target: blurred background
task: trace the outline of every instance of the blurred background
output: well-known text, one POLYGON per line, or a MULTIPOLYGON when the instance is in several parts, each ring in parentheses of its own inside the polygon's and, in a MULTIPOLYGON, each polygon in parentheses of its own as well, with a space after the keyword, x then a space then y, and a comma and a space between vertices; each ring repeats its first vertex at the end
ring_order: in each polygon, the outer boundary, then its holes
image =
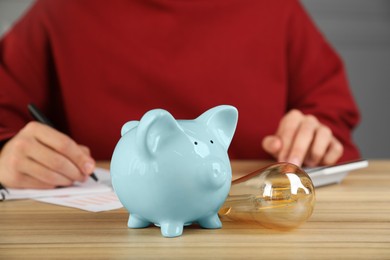
MULTIPOLYGON (((354 138, 365 158, 390 158, 390 47, 390 0, 301 0, 320 29, 341 55, 346 65, 352 90, 362 114, 362 121, 354 134, 354 138)), ((0 38, 32 3, 34 0, 0 0, 0 38)))

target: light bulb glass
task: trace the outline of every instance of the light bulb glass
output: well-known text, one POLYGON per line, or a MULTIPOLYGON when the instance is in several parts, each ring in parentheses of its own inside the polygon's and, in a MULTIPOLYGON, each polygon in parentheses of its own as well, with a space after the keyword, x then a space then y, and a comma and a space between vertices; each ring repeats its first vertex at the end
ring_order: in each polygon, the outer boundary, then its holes
POLYGON ((315 193, 313 184, 308 174, 299 167, 293 164, 287 163, 277 163, 251 173, 233 181, 229 194, 225 202, 219 211, 220 217, 240 221, 254 221, 266 227, 282 230, 289 230, 295 228, 305 222, 311 215, 313 211, 315 203, 315 193))

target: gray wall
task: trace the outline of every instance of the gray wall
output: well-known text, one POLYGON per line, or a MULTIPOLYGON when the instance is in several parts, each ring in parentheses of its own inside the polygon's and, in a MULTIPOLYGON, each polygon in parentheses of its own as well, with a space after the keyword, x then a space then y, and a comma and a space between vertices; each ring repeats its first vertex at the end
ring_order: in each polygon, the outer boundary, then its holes
MULTIPOLYGON (((390 88, 386 87, 390 84, 390 0, 301 0, 322 31, 338 51, 343 58, 347 67, 353 93, 359 105, 362 115, 362 122, 354 134, 354 138, 361 150, 364 157, 369 158, 390 158, 390 88)), ((9 28, 17 17, 31 4, 32 0, 0 0, 0 34, 9 28)))
POLYGON ((13 22, 18 18, 33 1, 34 0, 0 0, 0 36, 7 30, 11 27, 13 22))

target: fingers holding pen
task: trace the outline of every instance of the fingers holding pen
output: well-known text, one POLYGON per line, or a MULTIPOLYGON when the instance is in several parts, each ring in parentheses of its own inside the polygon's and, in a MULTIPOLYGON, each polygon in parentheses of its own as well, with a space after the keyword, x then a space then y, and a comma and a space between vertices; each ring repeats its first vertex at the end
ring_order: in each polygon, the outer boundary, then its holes
MULTIPOLYGON (((55 151, 43 144, 36 140, 32 140, 31 142, 37 142, 30 145, 35 149, 30 149, 26 152, 27 158, 39 165, 42 170, 42 174, 36 177, 43 180, 44 178, 49 177, 48 181, 49 180, 54 179, 50 182, 47 182, 51 184, 55 183, 59 186, 66 186, 70 185, 75 181, 85 181, 87 177, 85 174, 81 173, 79 169, 66 157, 62 154, 55 151), (49 176, 45 176, 45 173, 53 173, 49 176), (58 174, 63 178, 59 178, 58 174)), ((39 167, 33 167, 36 169, 39 167)))
MULTIPOLYGON (((95 181, 99 181, 93 171, 95 167, 95 162, 90 155, 90 152, 88 148, 84 146, 76 144, 72 139, 65 135, 57 131, 51 131, 51 135, 57 135, 51 137, 58 137, 57 142, 53 142, 54 139, 48 138, 44 135, 40 136, 41 141, 58 152, 66 157, 73 163, 77 166, 81 173, 86 175, 90 175, 95 181)), ((50 126, 54 128, 53 124, 39 109, 39 108, 32 103, 27 106, 28 110, 34 119, 45 125, 50 126)), ((36 127, 36 125, 30 123, 31 127, 36 127)))
POLYGON ((43 188, 53 188, 61 186, 69 186, 73 184, 74 180, 68 178, 64 175, 57 172, 47 167, 32 159, 23 160, 23 164, 19 166, 19 170, 22 175, 18 181, 19 185, 23 186, 28 184, 32 188, 36 187, 43 188))
POLYGON ((27 158, 23 152, 22 145, 23 141, 20 141, 18 137, 12 139, 3 147, 0 158, 0 179, 1 183, 7 187, 16 188, 32 188, 47 189, 56 187, 54 184, 49 184, 46 182, 40 180, 32 176, 39 176, 40 172, 36 171, 34 168, 35 161, 32 165, 28 162, 31 160, 27 158))
POLYGON ((0 182, 9 187, 28 188, 52 188, 58 186, 69 186, 75 181, 82 181, 86 180, 92 171, 95 164, 89 153, 89 149, 76 143, 67 136, 50 127, 37 122, 30 122, 2 148, 0 159, 0 182), (91 171, 83 169, 86 163, 90 164, 91 171))
POLYGON ((66 186, 72 184, 72 180, 54 171, 49 169, 38 162, 29 157, 27 151, 31 149, 34 151, 36 147, 28 136, 24 136, 19 134, 13 138, 3 147, 0 158, 0 180, 6 187, 17 188, 35 188, 44 189, 53 188, 57 186, 66 186))
POLYGON ((56 169, 64 167, 70 170, 71 165, 70 167, 69 163, 73 164, 76 169, 72 171, 66 171, 69 172, 73 172, 73 177, 75 177, 74 172, 78 172, 79 174, 88 175, 94 170, 95 166, 95 162, 90 155, 89 149, 87 147, 79 145, 76 142, 66 135, 48 126, 38 123, 34 122, 30 122, 27 127, 38 128, 33 130, 36 134, 37 140, 51 149, 55 151, 64 158, 60 158, 58 157, 52 159, 55 159, 53 167, 56 169), (65 162, 64 159, 65 158, 69 162, 65 162))

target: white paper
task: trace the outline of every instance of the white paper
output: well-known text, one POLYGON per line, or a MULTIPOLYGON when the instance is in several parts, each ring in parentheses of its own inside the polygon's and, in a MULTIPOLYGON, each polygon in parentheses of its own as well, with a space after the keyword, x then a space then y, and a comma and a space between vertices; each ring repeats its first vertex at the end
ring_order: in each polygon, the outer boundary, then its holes
POLYGON ((51 189, 8 189, 8 194, 6 194, 6 200, 19 199, 32 199, 36 198, 57 196, 74 195, 89 194, 96 193, 100 193, 107 192, 112 190, 111 188, 105 185, 99 183, 95 183, 92 179, 84 183, 76 183, 74 186, 61 188, 51 189))
POLYGON ((86 195, 60 196, 43 198, 38 198, 34 200, 48 203, 70 207, 76 208, 88 211, 95 212, 105 211, 117 209, 122 208, 122 205, 116 195, 113 191, 108 191, 110 192, 101 193, 86 195))
POLYGON ((43 202, 59 205, 76 208, 88 211, 97 212, 118 209, 123 207, 113 190, 111 183, 110 174, 108 170, 100 168, 96 168, 95 173, 99 180, 100 181, 96 182, 90 178, 84 183, 76 183, 70 187, 51 189, 8 189, 9 193, 5 195, 7 200, 18 199, 32 199, 43 202))

